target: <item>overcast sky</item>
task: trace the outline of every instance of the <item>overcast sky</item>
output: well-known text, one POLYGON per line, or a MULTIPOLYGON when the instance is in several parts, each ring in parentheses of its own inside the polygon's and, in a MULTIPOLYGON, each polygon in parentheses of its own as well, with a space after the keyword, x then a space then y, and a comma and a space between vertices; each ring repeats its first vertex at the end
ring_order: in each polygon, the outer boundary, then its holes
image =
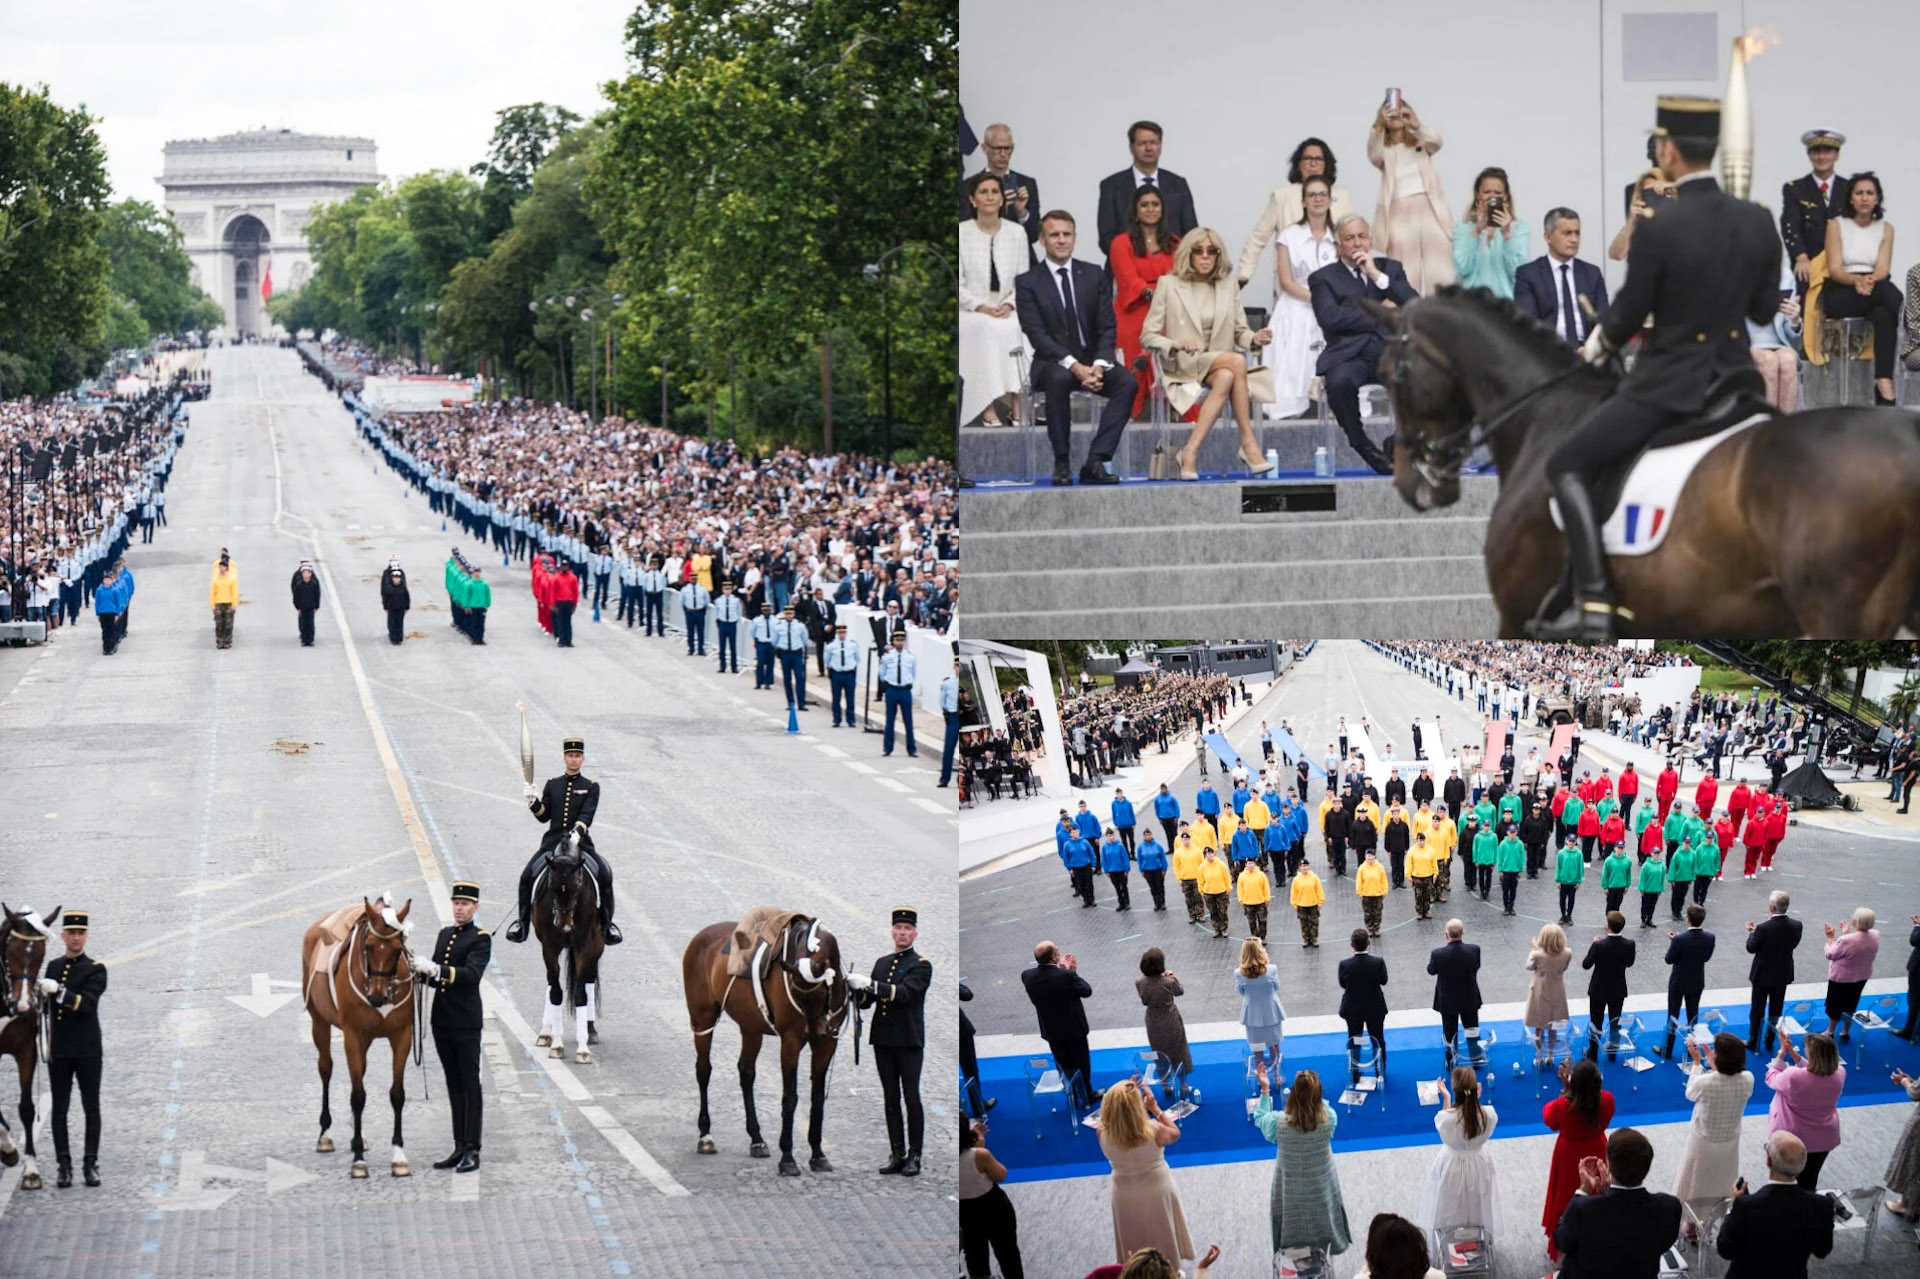
POLYGON ((168 140, 200 138, 265 126, 309 133, 371 137, 383 177, 399 177, 432 169, 462 169, 483 158, 497 109, 537 101, 560 104, 588 118, 604 107, 600 86, 625 74, 623 31, 631 0, 515 0, 160 0, 0 0, 0 81, 49 87, 56 103, 85 107, 97 118, 115 195, 161 203, 162 148, 168 140))

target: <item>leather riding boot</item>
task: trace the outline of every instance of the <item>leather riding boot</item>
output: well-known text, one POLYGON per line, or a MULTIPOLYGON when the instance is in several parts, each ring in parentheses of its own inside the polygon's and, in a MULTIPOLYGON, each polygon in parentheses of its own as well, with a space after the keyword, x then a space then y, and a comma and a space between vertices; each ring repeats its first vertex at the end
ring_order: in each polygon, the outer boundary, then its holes
POLYGON ((600 858, 597 877, 601 899, 600 903, 601 919, 605 944, 610 945, 620 944, 623 938, 613 918, 615 902, 612 873, 604 858, 600 858))
POLYGON ((73 1171, 71 1161, 62 1159, 58 1164, 56 1187, 64 1189, 73 1187, 73 1171))
POLYGON ((507 929, 505 935, 509 942, 519 943, 524 941, 527 935, 533 882, 536 876, 537 857, 534 863, 530 863, 523 871, 517 890, 517 919, 507 929))
POLYGON ((1610 642, 1616 637, 1616 619, 1632 615, 1615 607, 1607 563, 1590 494, 1583 479, 1570 473, 1550 476, 1551 492, 1558 505, 1568 550, 1568 572, 1573 595, 1569 607, 1553 618, 1535 618, 1526 625, 1527 636, 1536 640, 1610 642))
POLYGON ((464 1145, 456 1144, 452 1153, 444 1159, 434 1162, 431 1166, 435 1169, 442 1170, 451 1169, 461 1162, 467 1152, 464 1145))
POLYGON ((101 1183, 97 1168, 97 1160, 93 1158, 86 1158, 83 1163, 83 1176, 84 1184, 89 1187, 99 1187, 101 1183))
POLYGON ((469 1148, 463 1152, 463 1157, 455 1168, 455 1173, 469 1173, 477 1170, 480 1165, 479 1155, 477 1150, 469 1148))
POLYGON ((903 1153, 894 1152, 886 1163, 877 1170, 880 1175, 895 1175, 903 1172, 907 1162, 907 1158, 903 1153))

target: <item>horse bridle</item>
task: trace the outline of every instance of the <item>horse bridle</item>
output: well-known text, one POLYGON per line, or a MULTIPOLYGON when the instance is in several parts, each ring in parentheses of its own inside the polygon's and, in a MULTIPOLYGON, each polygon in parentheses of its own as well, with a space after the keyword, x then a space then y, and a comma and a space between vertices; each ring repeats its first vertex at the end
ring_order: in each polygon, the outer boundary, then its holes
MULTIPOLYGON (((47 935, 21 931, 16 928, 9 928, 5 945, 0 945, 0 988, 6 992, 6 1002, 11 1006, 13 983, 17 976, 24 981, 29 1005, 29 1016, 36 1015, 41 1011, 42 998, 39 991, 36 973, 24 970, 17 974, 12 967, 10 956, 11 944, 15 940, 45 945, 48 940, 47 935)), ((8 1012, 7 1016, 17 1015, 8 1012)))
MULTIPOLYGON (((554 850, 550 850, 546 856, 545 869, 555 890, 551 899, 550 918, 556 931, 572 934, 572 927, 562 929, 560 919, 559 870, 554 857, 554 850)), ((587 860, 584 852, 576 843, 568 871, 569 875, 576 875, 587 870, 587 860)), ((580 883, 570 881, 574 912, 579 910, 578 899, 581 889, 580 883)))
MULTIPOLYGON (((812 956, 818 948, 819 920, 813 919, 808 921, 804 937, 805 952, 797 959, 792 956, 799 923, 790 926, 782 944, 780 962, 789 1000, 796 1009, 804 1009, 799 995, 811 995, 833 984, 836 973, 832 968, 825 969, 822 975, 810 981, 797 973, 797 965, 803 961, 812 964, 812 956)), ((845 993, 844 975, 840 975, 843 994, 838 1012, 833 1009, 829 989, 825 1020, 827 1037, 838 1040, 850 1002, 850 996, 845 993)))
MULTIPOLYGON (((368 988, 373 978, 382 978, 390 983, 389 1002, 397 1006, 401 1001, 392 995, 391 984, 398 979, 400 964, 405 961, 411 974, 414 962, 411 951, 404 941, 405 933, 403 929, 383 933, 374 927, 372 920, 363 918, 358 926, 366 932, 357 950, 368 988), (384 971, 373 968, 371 941, 376 937, 386 941, 397 937, 402 939, 402 944, 395 952, 392 966, 384 971)), ((350 967, 349 972, 350 983, 355 991, 370 1008, 375 1006, 366 990, 353 980, 354 974, 350 967)))

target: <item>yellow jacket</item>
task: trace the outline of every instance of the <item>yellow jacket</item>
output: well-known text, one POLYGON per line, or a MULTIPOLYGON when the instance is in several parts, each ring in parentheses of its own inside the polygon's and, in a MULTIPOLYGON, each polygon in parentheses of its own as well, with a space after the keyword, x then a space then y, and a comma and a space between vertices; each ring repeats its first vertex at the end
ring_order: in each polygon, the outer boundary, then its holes
POLYGON ((1229 846, 1230 842, 1240 823, 1230 809, 1223 809, 1219 819, 1217 831, 1220 848, 1225 848, 1229 846))
POLYGON ((1204 894, 1223 894, 1229 891, 1232 884, 1231 874, 1226 864, 1217 858, 1210 860, 1203 860, 1199 869, 1198 884, 1200 891, 1204 894))
POLYGON ((1451 818, 1443 815, 1438 815, 1433 822, 1428 841, 1437 861, 1444 861, 1450 858, 1457 843, 1457 829, 1451 818))
POLYGON ((1327 815, 1335 805, 1334 797, 1330 794, 1321 801, 1319 808, 1319 819, 1318 828, 1324 837, 1327 815))
POLYGON ((1356 893, 1363 897, 1369 896, 1384 897, 1388 891, 1388 879, 1386 868, 1376 862, 1371 864, 1364 861, 1356 869, 1356 893))
POLYGON ((230 567, 224 578, 220 575, 216 566, 210 582, 210 606, 216 607, 222 604, 238 606, 239 596, 236 571, 230 567))
POLYGON ((1430 835, 1433 825, 1433 815, 1430 810, 1423 812, 1416 809, 1410 815, 1409 821, 1412 835, 1416 837, 1423 835, 1430 835))
POLYGON ((1378 831, 1384 831, 1380 807, 1370 799, 1362 798, 1356 807, 1356 814, 1365 813, 1378 831))
POLYGON ((1264 801, 1256 797, 1249 800, 1242 814, 1242 818, 1255 834, 1262 833, 1271 822, 1271 811, 1264 801))
POLYGON ((1172 865, 1176 880, 1194 880, 1198 878, 1199 869, 1203 859, 1200 849, 1192 844, 1189 840, 1173 854, 1172 865))
POLYGON ((1243 906, 1269 903, 1271 895, 1269 878, 1259 869, 1258 864, 1248 863, 1239 876, 1236 887, 1239 900, 1243 906))
POLYGON ((1436 875, 1438 862, 1431 844, 1423 844, 1416 842, 1407 851, 1405 868, 1407 875, 1418 878, 1426 878, 1436 875))
POLYGON ((1220 843, 1212 823, 1203 817, 1197 817, 1190 827, 1190 837, 1195 848, 1202 849, 1210 847, 1219 850, 1220 843))
POLYGON ((1303 867, 1299 874, 1293 878, 1290 890, 1290 902, 1295 907, 1316 907, 1324 905, 1324 895, 1321 882, 1311 870, 1303 867))

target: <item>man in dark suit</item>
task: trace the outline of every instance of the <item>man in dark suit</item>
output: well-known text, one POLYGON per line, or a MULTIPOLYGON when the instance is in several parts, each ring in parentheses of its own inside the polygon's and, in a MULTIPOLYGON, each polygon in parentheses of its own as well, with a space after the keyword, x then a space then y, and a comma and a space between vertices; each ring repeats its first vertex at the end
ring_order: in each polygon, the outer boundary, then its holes
MULTIPOLYGON (((1002 216, 1023 226, 1030 242, 1030 256, 1034 251, 1032 246, 1039 240, 1042 206, 1036 179, 1010 168, 1015 145, 1010 128, 1003 123, 989 124, 984 132, 982 145, 986 158, 985 171, 999 177, 1005 197, 1002 216)), ((970 175, 960 183, 958 218, 962 221, 973 219, 974 211, 966 191, 970 175)))
POLYGON ((1590 1026, 1589 1060, 1598 1061, 1603 1015, 1607 1018, 1607 1049, 1609 1062, 1617 1058, 1616 1042, 1623 1006, 1627 993, 1626 970, 1635 963, 1636 943, 1622 935, 1626 921, 1621 911, 1609 911, 1606 918, 1608 934, 1595 938, 1582 962, 1582 967, 1592 971, 1588 989, 1590 1026))
POLYGON ((1117 483, 1102 467, 1117 449, 1132 409, 1136 383, 1131 371, 1115 365, 1116 333, 1111 279, 1098 268, 1073 258, 1077 229, 1071 214, 1056 209, 1044 215, 1042 237, 1045 253, 1035 268, 1020 275, 1015 284, 1016 307, 1022 329, 1034 349, 1030 375, 1034 389, 1045 397, 1048 433, 1054 456, 1052 483, 1059 488, 1071 484, 1071 395, 1080 389, 1107 399, 1079 477, 1083 484, 1117 483))
POLYGON ((1785 990, 1794 979, 1793 952, 1802 938, 1803 923, 1788 916, 1789 898, 1787 892, 1775 891, 1769 895, 1769 916, 1758 924, 1748 920, 1746 950, 1754 956, 1749 973, 1752 989, 1748 1052, 1773 1052, 1775 1025, 1783 1009, 1785 990))
POLYGON ((1849 207, 1850 183, 1835 172, 1840 147, 1845 144, 1845 136, 1833 130, 1815 129, 1801 135, 1813 171, 1783 185, 1779 219, 1780 235, 1795 275, 1799 294, 1804 297, 1808 285, 1811 259, 1824 253, 1827 223, 1845 214, 1849 207))
POLYGON ((1386 1050, 1384 1020, 1387 1010, 1383 989, 1389 978, 1384 958, 1367 953, 1371 940, 1365 928, 1355 928, 1349 938, 1354 954, 1338 963, 1338 981, 1342 994, 1338 1012, 1347 1024, 1349 1043, 1348 1057, 1352 1079, 1357 1083, 1359 1078, 1358 1057, 1363 1030, 1373 1041, 1376 1053, 1376 1072, 1384 1078, 1386 1050))
POLYGON ((1678 1015, 1684 1002, 1689 1027, 1696 1021, 1705 984, 1705 966, 1715 950, 1716 936, 1702 928, 1707 913, 1702 905, 1693 904, 1686 907, 1687 930, 1677 934, 1671 933, 1664 961, 1670 966, 1668 998, 1668 1028, 1663 1055, 1672 1060, 1678 1015))
POLYGON ((1130 125, 1128 133, 1133 165, 1104 179, 1100 182, 1097 228, 1101 253, 1106 254, 1115 237, 1128 229, 1133 201, 1138 187, 1151 185, 1163 194, 1163 221, 1174 242, 1199 225, 1189 184, 1182 176, 1159 168, 1163 132, 1157 123, 1143 120, 1130 125))
POLYGON ((1906 964, 1906 974, 1908 999, 1906 1021, 1903 1027, 1894 1028, 1888 1033, 1911 1042, 1914 1038, 1916 1025, 1920 1025, 1920 915, 1912 915, 1911 920, 1913 926, 1910 936, 1910 949, 1906 964))
POLYGON ((1604 314, 1609 302, 1602 269, 1577 257, 1581 242, 1581 223, 1577 212, 1561 206, 1550 211, 1545 220, 1547 254, 1519 266, 1514 279, 1514 301, 1521 310, 1553 328, 1563 338, 1576 347, 1584 341, 1596 318, 1604 314), (1579 305, 1583 299, 1590 305, 1590 312, 1579 305))
POLYGON ((1481 959, 1479 946, 1463 942, 1464 924, 1458 919, 1450 919, 1446 925, 1447 943, 1430 951, 1428 973, 1436 977, 1433 1008, 1441 1014, 1447 1069, 1452 1070, 1456 1057, 1456 1035, 1460 1024, 1467 1028, 1469 1063, 1476 1071, 1485 1067, 1486 1057, 1479 1038, 1478 1014, 1482 1001, 1476 979, 1481 959))
POLYGON ((1553 1233, 1553 1241, 1563 1258, 1561 1279, 1657 1279, 1663 1253, 1678 1240, 1682 1216, 1681 1202, 1671 1194, 1649 1191, 1643 1186, 1654 1156, 1650 1141, 1633 1128, 1616 1128, 1608 1134, 1606 1160, 1583 1159, 1579 1171, 1581 1191, 1570 1201, 1553 1233))
POLYGON ((1831 1200, 1796 1183, 1807 1161, 1803 1140, 1786 1129, 1773 1132, 1765 1143, 1768 1182, 1750 1193, 1740 1181, 1715 1245, 1721 1257, 1730 1262, 1726 1279, 1807 1279, 1809 1256, 1825 1258, 1832 1251, 1834 1218, 1831 1200))
POLYGON ((1088 1026, 1082 1001, 1093 993, 1090 984, 1078 974, 1076 957, 1062 954, 1054 943, 1045 940, 1035 947, 1036 966, 1022 972, 1022 982, 1035 1008, 1042 1037, 1047 1042, 1063 1078, 1072 1082, 1075 1103, 1086 1108, 1094 1104, 1090 1080, 1090 1051, 1087 1038, 1088 1026))
POLYGON ((1355 451, 1379 474, 1392 474, 1393 461, 1366 436, 1359 412, 1359 387, 1377 380, 1378 363, 1387 346, 1388 324, 1362 307, 1363 301, 1392 309, 1418 298, 1398 260, 1373 255, 1370 230, 1365 218, 1351 214, 1341 220, 1336 230, 1340 259, 1311 273, 1308 280, 1313 309, 1326 343, 1316 362, 1316 371, 1323 379, 1323 396, 1355 451))
MULTIPOLYGON (((972 1119, 983 1119, 998 1102, 997 1098, 985 1099, 980 1085, 976 1043, 976 1030, 963 1008, 960 1012, 960 1049, 959 1058, 962 1075, 966 1081, 967 1097, 972 1119)), ((967 983, 963 980, 959 986, 959 998, 964 1003, 975 998, 967 983)))
POLYGON ((1528 625, 1534 639, 1612 641, 1617 621, 1610 573, 1590 486, 1640 451, 1656 433, 1700 411, 1713 387, 1736 374, 1753 375, 1746 321, 1770 324, 1779 307, 1780 240, 1763 207, 1722 193, 1710 171, 1720 125, 1717 99, 1661 97, 1656 131, 1661 166, 1678 181, 1676 200, 1635 229, 1627 281, 1581 350, 1595 365, 1608 361, 1654 316, 1631 372, 1548 457, 1546 471, 1568 544, 1568 604, 1558 615, 1528 625))

